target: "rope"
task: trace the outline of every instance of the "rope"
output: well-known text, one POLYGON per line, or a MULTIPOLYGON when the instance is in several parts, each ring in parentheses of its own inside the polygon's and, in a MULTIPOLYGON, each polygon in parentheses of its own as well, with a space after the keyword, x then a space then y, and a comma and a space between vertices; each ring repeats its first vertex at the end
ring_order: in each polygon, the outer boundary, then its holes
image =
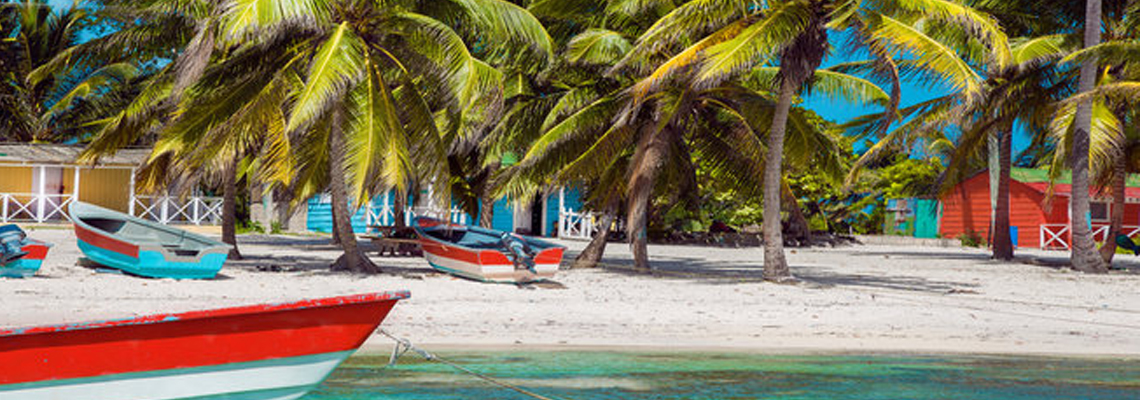
POLYGON ((461 365, 438 356, 423 349, 416 347, 407 339, 397 337, 381 329, 377 332, 397 342, 390 359, 389 366, 395 365, 396 359, 408 351, 412 351, 418 354, 426 360, 441 363, 476 377, 490 383, 519 393, 536 399, 545 400, 555 400, 555 399, 541 395, 523 388, 494 378, 469 369, 461 365))

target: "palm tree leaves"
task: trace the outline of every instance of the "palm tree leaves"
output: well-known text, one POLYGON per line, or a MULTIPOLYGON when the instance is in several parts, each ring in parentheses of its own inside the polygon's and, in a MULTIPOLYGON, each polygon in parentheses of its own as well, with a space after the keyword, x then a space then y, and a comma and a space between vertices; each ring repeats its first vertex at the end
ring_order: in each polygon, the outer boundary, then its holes
MULTIPOLYGON (((806 85, 807 93, 820 93, 832 99, 844 100, 853 104, 877 104, 883 106, 887 106, 892 97, 876 84, 866 79, 856 76, 828 70, 816 70, 810 83, 806 85)), ((763 90, 772 90, 776 85, 779 68, 775 67, 760 67, 752 70, 744 79, 744 84, 763 90)))
POLYGON ((330 6, 332 2, 320 0, 227 0, 227 7, 222 16, 222 24, 224 37, 231 42, 244 37, 253 32, 291 21, 313 21, 310 23, 322 23, 328 20, 332 11, 330 6))
POLYGON ((875 40, 886 44, 898 52, 903 52, 911 54, 920 62, 923 68, 928 69, 937 74, 954 90, 959 90, 969 93, 975 93, 979 91, 981 78, 966 61, 959 57, 957 53, 953 48, 934 39, 917 29, 913 25, 904 23, 887 16, 881 16, 881 21, 873 32, 871 37, 875 40))
POLYGON ((632 44, 618 32, 602 29, 589 29, 572 38, 567 45, 565 59, 572 64, 605 65, 612 65, 618 62, 632 48, 632 44))
POLYGON ((998 22, 991 16, 954 1, 944 0, 892 0, 883 2, 905 13, 928 19, 942 22, 964 30, 969 37, 979 40, 986 48, 990 49, 991 56, 995 64, 1002 66, 1007 65, 1010 61, 1008 40, 998 22))
POLYGON ((355 191, 352 196, 358 202, 365 202, 370 198, 367 188, 376 186, 376 181, 385 187, 397 187, 401 193, 405 189, 408 178, 407 172, 411 170, 408 138, 398 114, 399 110, 395 103, 395 99, 383 77, 381 72, 370 59, 364 59, 367 78, 351 94, 347 135, 346 164, 349 168, 350 185, 355 191))
POLYGON ((1038 37, 1019 40, 1011 45, 1011 58, 1013 63, 1017 65, 1029 64, 1042 61, 1054 59, 1064 54, 1065 50, 1064 45, 1066 38, 1062 35, 1049 35, 1038 37))
POLYGON ((795 1, 774 4, 761 20, 749 26, 730 40, 715 45, 707 50, 707 58, 700 67, 696 77, 696 82, 703 87, 709 87, 735 76, 759 64, 771 59, 805 31, 813 17, 813 11, 808 4, 795 1))
POLYGON ((342 22, 318 48, 306 75, 304 85, 296 96, 293 109, 287 124, 287 129, 291 131, 310 122, 316 117, 321 115, 338 95, 342 95, 361 78, 364 61, 364 44, 350 28, 347 22, 342 22))
POLYGON ((462 27, 467 36, 478 43, 477 47, 484 53, 482 57, 495 63, 506 63, 519 68, 538 71, 553 59, 553 41, 537 18, 525 9, 505 0, 447 0, 434 2, 433 8, 426 13, 446 23, 462 27))
POLYGON ((751 1, 741 0, 692 0, 674 9, 658 20, 639 37, 636 44, 624 59, 614 69, 615 71, 630 68, 637 73, 645 73, 669 51, 688 38, 701 37, 708 33, 722 28, 727 24, 751 14, 758 5, 751 1))

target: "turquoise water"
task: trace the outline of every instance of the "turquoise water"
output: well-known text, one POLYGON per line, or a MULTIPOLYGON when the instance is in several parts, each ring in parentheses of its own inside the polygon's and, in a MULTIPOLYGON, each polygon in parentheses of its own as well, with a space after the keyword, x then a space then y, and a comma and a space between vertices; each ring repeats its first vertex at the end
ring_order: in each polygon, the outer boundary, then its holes
MULTIPOLYGON (((550 352, 480 352, 440 354, 469 368, 556 399, 979 399, 1140 399, 1140 361, 996 357, 837 356, 800 356, 723 353, 643 353, 554 351, 550 352)), ((354 356, 334 372, 322 387, 306 396, 302 400, 425 399, 531 399, 513 391, 496 387, 439 363, 427 363, 412 355, 406 355, 397 366, 385 368, 387 356, 354 356)))

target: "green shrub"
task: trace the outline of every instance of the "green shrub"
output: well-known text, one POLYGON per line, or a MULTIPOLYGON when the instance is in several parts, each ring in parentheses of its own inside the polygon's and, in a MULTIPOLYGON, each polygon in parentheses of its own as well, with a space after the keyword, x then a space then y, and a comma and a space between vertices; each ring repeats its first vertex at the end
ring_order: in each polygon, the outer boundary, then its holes
POLYGON ((969 230, 958 237, 963 247, 987 247, 988 245, 985 238, 978 233, 972 230, 969 230))

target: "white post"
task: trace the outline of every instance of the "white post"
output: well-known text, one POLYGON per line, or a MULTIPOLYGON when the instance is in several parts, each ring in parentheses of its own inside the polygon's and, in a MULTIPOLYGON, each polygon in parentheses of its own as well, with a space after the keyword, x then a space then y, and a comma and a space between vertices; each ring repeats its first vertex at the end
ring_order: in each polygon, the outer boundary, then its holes
POLYGON ((558 229, 558 237, 562 237, 567 230, 568 227, 566 225, 569 219, 564 217, 566 213, 565 204, 565 194, 564 187, 559 187, 559 205, 558 222, 559 220, 558 229))
POLYGON ((169 199, 168 194, 164 193, 160 200, 161 201, 160 208, 160 222, 164 224, 168 223, 168 209, 169 199))
POLYGON ((37 188, 38 200, 37 202, 36 221, 41 223, 44 222, 44 209, 46 197, 46 166, 40 166, 40 180, 37 188))
POLYGON ((200 197, 192 196, 191 198, 192 218, 195 225, 201 225, 201 220, 199 216, 199 207, 201 202, 200 197))
POLYGON ((77 165, 72 167, 74 172, 73 177, 73 201, 77 201, 81 198, 79 197, 80 177, 80 167, 77 165))
POLYGON ((386 226, 394 224, 389 221, 389 214, 390 212, 394 218, 395 214, 392 210, 393 208, 390 202, 391 198, 391 188, 384 193, 383 204, 381 211, 381 224, 386 226))
POLYGON ((130 216, 135 216, 135 202, 136 204, 135 188, 136 170, 133 166, 130 171, 129 188, 129 199, 128 212, 130 216))
POLYGON ((3 203, 2 206, 2 215, 0 215, 4 223, 7 223, 9 219, 8 209, 9 205, 9 195, 7 194, 0 195, 0 200, 1 198, 3 203))

